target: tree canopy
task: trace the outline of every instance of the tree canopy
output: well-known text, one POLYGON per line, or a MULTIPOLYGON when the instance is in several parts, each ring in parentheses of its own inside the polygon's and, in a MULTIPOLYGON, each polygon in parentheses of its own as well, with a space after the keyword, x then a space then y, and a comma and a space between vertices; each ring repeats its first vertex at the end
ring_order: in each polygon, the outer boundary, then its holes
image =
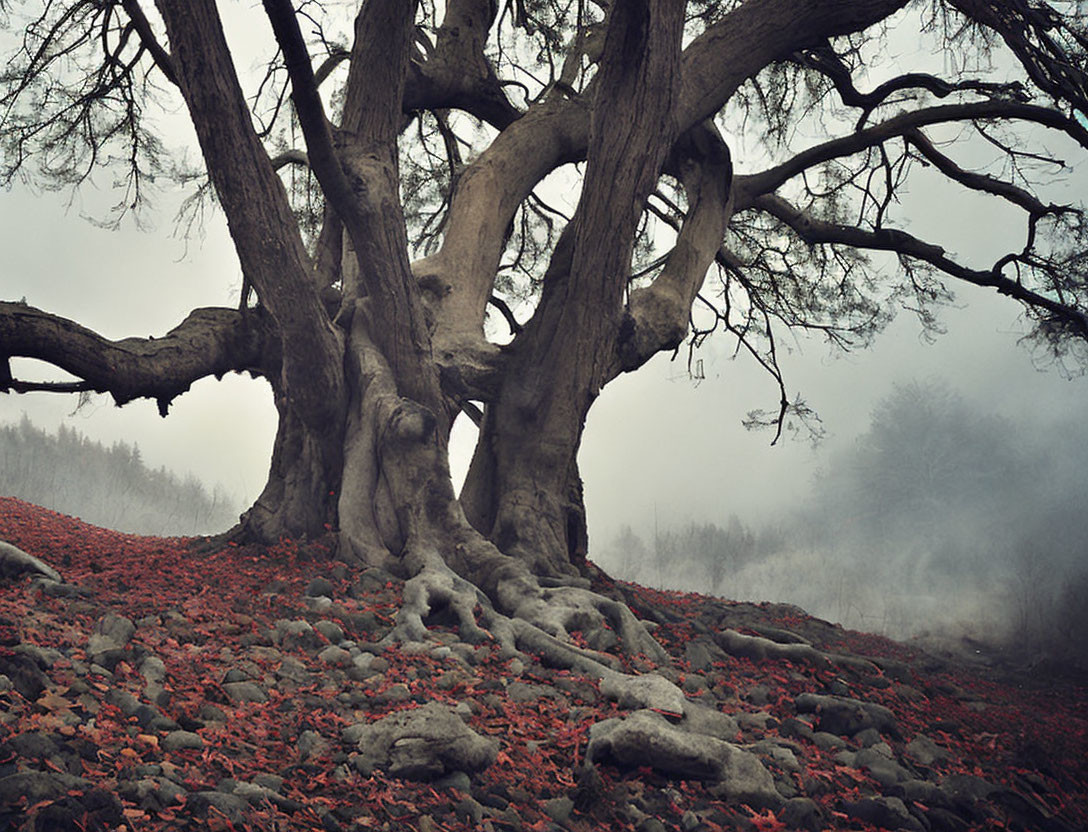
POLYGON ((627 611, 576 586, 588 567, 585 514, 576 458, 587 413, 603 386, 662 352, 723 333, 766 368, 780 386, 779 408, 752 420, 779 424, 792 407, 777 361, 777 338, 790 327, 818 332, 842 347, 865 343, 901 305, 915 310, 927 325, 957 282, 988 287, 1022 304, 1035 340, 1064 360, 1081 356, 1087 331, 1083 208, 1050 200, 1045 181, 1068 174, 1067 156, 1088 149, 1088 33, 1080 3, 872 0, 619 0, 615 2, 367 0, 361 4, 265 0, 228 30, 213 0, 48 0, 7 7, 14 39, 0 82, 3 177, 50 187, 77 186, 103 168, 117 179, 117 219, 140 208, 152 180, 182 179, 226 216, 244 280, 238 308, 198 308, 164 337, 109 340, 77 323, 15 301, 0 303, 0 390, 108 391, 119 405, 143 396, 158 401, 162 413, 197 380, 237 370, 266 378, 280 417, 268 485, 231 535, 263 542, 336 533, 342 558, 403 569, 422 580, 404 632, 417 633, 421 612, 441 603, 457 610, 464 632, 480 636, 471 609, 483 599, 500 609, 507 641, 533 640, 517 618, 555 636, 589 610, 612 621, 634 650, 655 648, 627 611), (933 176, 1021 213, 1022 239, 996 241, 990 262, 970 263, 910 230, 900 199, 933 176), (463 490, 455 496, 445 460, 450 424, 462 410, 477 419, 481 437, 463 490), (200 147, 200 164, 190 167, 156 129, 157 119, 181 108, 200 147), (931 40, 940 66, 877 66, 895 37, 931 40), (38 358, 74 375, 75 382, 29 382, 11 373, 12 357, 38 358), (554 204, 556 181, 580 195, 570 216, 554 204), (238 70, 253 49, 267 59, 255 77, 238 70), (550 595, 537 575, 565 584, 550 595))

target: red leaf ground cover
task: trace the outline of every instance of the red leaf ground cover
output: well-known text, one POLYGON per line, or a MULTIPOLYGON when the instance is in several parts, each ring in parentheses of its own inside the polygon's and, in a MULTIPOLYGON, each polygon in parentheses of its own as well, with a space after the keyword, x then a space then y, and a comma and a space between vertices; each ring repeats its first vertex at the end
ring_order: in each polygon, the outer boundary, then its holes
MULTIPOLYGON (((600 578, 596 589, 626 600, 639 617, 651 621, 674 663, 656 669, 697 700, 737 719, 737 745, 755 751, 773 777, 783 805, 754 807, 728 800, 714 783, 671 778, 653 766, 583 768, 591 725, 624 712, 601 694, 597 680, 543 666, 532 658, 503 660, 492 645, 464 646, 437 620, 431 634, 449 650, 382 650, 365 669, 326 649, 336 627, 356 653, 388 633, 399 605, 401 585, 380 581, 329 559, 327 544, 283 542, 268 552, 231 546, 202 552, 188 541, 117 534, 13 499, 0 499, 0 536, 61 572, 64 591, 25 578, 0 584, 0 745, 0 829, 408 830, 787 829, 1084 829, 1088 820, 1088 707, 1082 686, 1072 679, 1036 677, 1010 668, 970 666, 867 634, 848 632, 785 605, 736 604, 704 596, 657 591, 600 578), (418 782, 359 772, 343 729, 433 701, 459 708, 471 729, 500 741, 496 762, 475 775, 418 782), (884 707, 894 718, 894 729, 851 735, 814 734, 825 714, 801 710, 799 697, 814 693, 884 707), (824 654, 845 657, 829 664, 731 655, 713 648, 715 635, 726 629, 783 643, 797 637, 824 654), (121 651, 94 652, 93 637, 110 615, 130 620, 136 628, 121 651), (320 626, 292 641, 276 623, 287 620, 320 626), (897 768, 868 768, 858 761, 886 748, 897 768), (304 592, 316 576, 329 581, 331 602, 304 592), (239 682, 254 685, 264 697, 240 695, 239 682), (160 682, 148 677, 161 661, 160 682)), ((655 669, 642 658, 627 662, 631 670, 655 669)))

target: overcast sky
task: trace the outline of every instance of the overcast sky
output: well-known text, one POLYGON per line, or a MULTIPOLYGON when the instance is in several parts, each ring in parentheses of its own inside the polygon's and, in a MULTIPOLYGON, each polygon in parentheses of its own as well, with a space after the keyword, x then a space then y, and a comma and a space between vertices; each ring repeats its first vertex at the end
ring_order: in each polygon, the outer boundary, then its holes
MULTIPOLYGON (((747 410, 776 407, 777 391, 771 379, 748 359, 729 360, 733 344, 713 341, 701 353, 705 379, 696 385, 687 377, 685 361, 660 356, 639 373, 619 379, 607 388, 591 412, 581 458, 593 539, 602 540, 624 521, 645 526, 656 513, 667 523, 690 519, 722 521, 732 512, 754 520, 804 493, 828 452, 865 430, 872 407, 897 381, 940 378, 969 398, 1013 419, 1040 412, 1075 413, 1088 404, 1088 381, 1035 371, 1029 352, 1019 345, 1018 307, 989 292, 966 287, 958 292, 962 308, 947 310, 942 317, 950 332, 932 345, 921 340, 919 324, 904 312, 871 349, 834 359, 820 342, 803 340, 781 358, 791 396, 798 391, 822 415, 829 437, 820 449, 787 439, 770 448, 771 433, 745 431, 740 424, 747 410)), ((201 240, 173 237, 176 194, 163 194, 151 231, 137 231, 130 221, 118 232, 97 228, 80 217, 109 205, 109 193, 90 188, 67 206, 67 195, 33 193, 18 187, 0 194, 0 241, 6 262, 0 276, 0 296, 70 317, 111 338, 163 334, 195 306, 235 304, 241 275, 221 216, 212 217, 201 240)), ((197 475, 211 485, 219 483, 241 500, 254 500, 264 483, 276 424, 267 384, 232 375, 220 382, 205 380, 174 402, 168 419, 159 418, 155 404, 141 400, 118 410, 105 396, 76 412, 76 398, 43 394, 0 396, 0 423, 18 420, 23 412, 48 430, 63 422, 106 444, 121 440, 138 443, 147 463, 197 475)), ((984 201, 954 200, 951 190, 924 180, 915 185, 900 213, 912 216, 910 231, 941 243, 973 265, 986 266, 1023 239, 1023 226, 984 201)), ((461 429, 455 438, 454 469, 462 472, 471 452, 471 430, 461 429)), ((745 147, 729 136, 740 169, 744 167, 745 147)), ((19 377, 34 377, 27 362, 12 362, 19 377)), ((1084 178, 1077 173, 1059 192, 1081 187, 1084 178)))

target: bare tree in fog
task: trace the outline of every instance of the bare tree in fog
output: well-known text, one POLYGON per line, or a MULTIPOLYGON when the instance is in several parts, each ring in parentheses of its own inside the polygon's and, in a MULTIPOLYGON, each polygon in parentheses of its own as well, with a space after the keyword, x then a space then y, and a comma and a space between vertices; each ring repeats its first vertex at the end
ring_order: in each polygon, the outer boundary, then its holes
POLYGON ((104 167, 121 181, 118 219, 180 165, 156 131, 156 115, 185 113, 200 146, 200 168, 180 172, 215 196, 229 226, 244 287, 237 308, 198 308, 164 337, 112 340, 73 321, 20 302, 0 302, 0 391, 109 392, 120 406, 139 397, 155 400, 162 414, 198 380, 235 371, 262 377, 271 385, 279 420, 266 487, 229 536, 248 543, 336 535, 339 556, 355 563, 388 566, 415 580, 413 596, 467 609, 487 598, 505 613, 530 615, 547 630, 590 607, 616 617, 620 608, 596 596, 546 593, 538 578, 578 583, 587 570, 587 529, 578 455, 588 412, 604 386, 691 337, 696 344, 717 330, 766 368, 778 386, 776 407, 750 420, 778 425, 807 410, 787 393, 778 364, 781 335, 791 327, 821 333, 839 346, 865 345, 904 304, 932 326, 934 308, 951 295, 944 281, 993 289, 1021 304, 1037 341, 1062 358, 1088 339, 1088 232, 1080 206, 1051 201, 1047 175, 1066 168, 1046 147, 1052 138, 1078 157, 1088 148, 1088 39, 1081 5, 1020 0, 629 0, 597 3, 369 0, 360 5, 267 0, 246 10, 249 37, 264 35, 268 66, 244 79, 214 0, 54 0, 27 12, 0 80, 1 179, 76 187, 104 167), (974 264, 907 230, 899 197, 934 173, 955 189, 1011 208, 1024 224, 1022 240, 996 240, 987 259, 974 264), (896 25, 926 34, 945 60, 940 76, 906 67, 887 78, 870 71, 896 25), (478 420, 481 438, 460 495, 454 490, 447 461, 451 426, 461 411, 478 420), (570 216, 550 205, 546 179, 561 168, 581 185, 570 216), (31 381, 10 358, 37 359, 72 374, 68 381, 31 381), (980 142, 998 155, 996 165, 971 170, 964 160, 980 142), (501 347, 484 326, 490 310, 510 330, 501 347), (992 71, 985 56, 999 51, 1016 72, 992 71), (870 260, 875 253, 900 265, 883 273, 870 260))

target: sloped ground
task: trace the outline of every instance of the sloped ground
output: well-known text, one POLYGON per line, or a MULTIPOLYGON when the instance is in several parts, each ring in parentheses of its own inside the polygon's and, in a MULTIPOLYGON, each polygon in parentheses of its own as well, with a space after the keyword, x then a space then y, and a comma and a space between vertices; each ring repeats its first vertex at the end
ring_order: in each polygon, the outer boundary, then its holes
MULTIPOLYGON (((0 537, 59 570, 62 582, 22 575, 0 584, 0 830, 453 830, 738 829, 1079 830, 1088 823, 1088 708, 1084 688, 1072 681, 986 668, 984 659, 938 658, 877 637, 842 630, 787 606, 739 604, 600 580, 597 590, 626 600, 639 616, 652 623, 675 663, 657 670, 713 712, 718 739, 700 739, 711 760, 669 744, 676 714, 646 711, 624 722, 624 739, 604 721, 627 713, 596 680, 544 667, 530 656, 504 659, 493 645, 463 645, 438 616, 429 623, 436 642, 379 650, 375 645, 393 624, 402 585, 383 574, 356 571, 286 541, 269 553, 231 547, 214 554, 194 554, 185 540, 135 537, 102 530, 13 499, 0 499, 0 537), (438 726, 439 735, 426 739, 407 724, 438 726), (644 753, 631 729, 646 727, 644 753)), ((636 660, 629 670, 651 670, 648 661, 636 660)))

